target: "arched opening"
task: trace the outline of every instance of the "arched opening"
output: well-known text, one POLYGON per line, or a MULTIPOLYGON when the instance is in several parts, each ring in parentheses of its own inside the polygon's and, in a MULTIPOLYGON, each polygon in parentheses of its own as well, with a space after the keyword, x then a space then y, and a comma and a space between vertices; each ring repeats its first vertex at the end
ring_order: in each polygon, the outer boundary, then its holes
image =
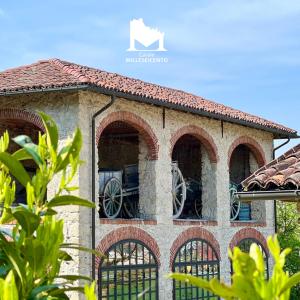
MULTIPOLYGON (((21 148, 18 145, 12 141, 12 138, 16 137, 20 135, 26 135, 30 137, 34 144, 38 144, 38 139, 40 128, 36 125, 26 120, 19 119, 12 117, 7 116, 7 118, 2 117, 0 120, 0 136, 2 136, 6 130, 8 132, 10 137, 10 141, 8 151, 9 153, 13 153, 21 148)), ((26 188, 22 185, 16 180, 16 192, 15 203, 12 205, 17 205, 21 203, 25 204, 27 200, 26 192, 26 188)), ((35 174, 37 166, 33 160, 23 160, 22 163, 28 173, 32 176, 35 174)))
POLYGON ((129 239, 117 242, 108 249, 105 254, 105 258, 100 263, 98 271, 98 284, 99 299, 139 299, 137 298, 158 300, 158 265, 156 257, 150 249, 142 242, 138 240, 129 239))
POLYGON ((241 191, 242 188, 241 183, 259 168, 261 163, 257 160, 257 156, 254 152, 248 145, 244 144, 240 144, 232 151, 229 164, 230 184, 231 209, 231 213, 230 217, 232 221, 248 221, 250 220, 263 221, 265 217, 264 203, 260 202, 244 203, 240 203, 234 200, 234 193, 237 191, 241 191))
POLYGON ((153 173, 153 162, 149 157, 150 150, 143 134, 137 127, 125 121, 113 121, 102 130, 98 145, 99 193, 100 217, 112 219, 117 218, 124 218, 128 219, 137 218, 151 218, 155 211, 155 205, 153 199, 153 182, 150 175, 153 173))
POLYGON ((268 256, 268 255, 264 247, 259 241, 254 238, 245 238, 241 240, 240 240, 238 244, 237 245, 240 249, 242 251, 246 253, 249 253, 251 245, 254 243, 258 245, 263 255, 264 260, 265 264, 265 270, 266 278, 270 277, 269 276, 268 256))
MULTIPOLYGON (((220 263, 215 249, 206 240, 194 238, 184 243, 178 250, 175 256, 172 269, 172 272, 177 272, 189 274, 208 280, 220 277, 220 263)), ((173 299, 176 300, 182 299, 186 300, 191 299, 218 299, 218 297, 207 291, 190 285, 190 284, 174 281, 173 284, 173 299)))
POLYGON ((175 143, 172 150, 172 175, 173 183, 172 187, 173 207, 173 219, 202 219, 213 220, 216 216, 216 193, 214 177, 215 179, 215 163, 211 162, 210 154, 205 146, 198 137, 191 134, 183 134, 175 143))

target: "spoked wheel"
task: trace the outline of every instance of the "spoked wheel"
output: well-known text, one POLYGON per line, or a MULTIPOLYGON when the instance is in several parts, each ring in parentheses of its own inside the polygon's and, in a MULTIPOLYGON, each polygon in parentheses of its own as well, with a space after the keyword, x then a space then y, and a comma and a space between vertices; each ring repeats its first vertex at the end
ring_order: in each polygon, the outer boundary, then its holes
POLYGON ((180 170, 176 164, 172 164, 172 188, 173 208, 173 219, 175 219, 179 218, 182 212, 186 198, 186 184, 184 180, 183 176, 180 170))
POLYGON ((116 178, 113 177, 106 183, 103 194, 103 206, 104 214, 105 214, 107 218, 113 219, 117 217, 118 216, 122 206, 123 198, 122 189, 122 185, 120 181, 116 178))
POLYGON ((237 192, 237 188, 235 184, 230 184, 229 190, 230 194, 230 220, 232 221, 236 220, 239 214, 240 210, 240 201, 236 198, 235 197, 235 193, 237 192))
POLYGON ((127 217, 132 218, 137 218, 138 216, 138 210, 139 212, 138 205, 138 201, 134 200, 130 200, 126 201, 124 199, 124 210, 127 216, 127 217))

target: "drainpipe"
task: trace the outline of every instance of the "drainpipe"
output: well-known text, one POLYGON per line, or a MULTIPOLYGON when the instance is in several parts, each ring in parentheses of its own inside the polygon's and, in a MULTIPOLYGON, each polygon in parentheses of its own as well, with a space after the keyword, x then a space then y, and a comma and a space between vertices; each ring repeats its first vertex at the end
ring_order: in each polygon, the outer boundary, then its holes
MULTIPOLYGON (((274 230, 276 234, 278 232, 277 219, 277 211, 276 200, 274 200, 274 230)), ((290 141, 290 137, 287 137, 287 140, 278 146, 273 149, 273 161, 275 158, 275 154, 277 150, 278 150, 289 143, 290 141)))
MULTIPOLYGON (((95 137, 96 139, 95 132, 95 121, 96 117, 103 113, 105 111, 111 106, 112 106, 115 101, 115 96, 111 94, 111 99, 109 103, 107 104, 93 115, 92 118, 92 202, 96 204, 96 199, 95 186, 96 188, 95 181, 95 174, 96 168, 95 164, 96 158, 95 160, 96 155, 95 146, 96 148, 96 144, 95 137)), ((95 235, 96 231, 95 225, 96 227, 96 221, 95 214, 96 212, 94 207, 92 210, 92 247, 93 251, 96 247, 95 235)), ((95 254, 92 254, 92 278, 94 281, 96 277, 95 270, 95 265, 96 267, 95 260, 95 254)))
POLYGON ((288 190, 286 191, 263 191, 243 192, 239 192, 235 194, 236 199, 237 199, 242 202, 247 201, 245 202, 251 201, 255 201, 255 200, 259 201, 272 200, 276 199, 277 200, 289 202, 299 202, 300 200, 300 190, 288 190))

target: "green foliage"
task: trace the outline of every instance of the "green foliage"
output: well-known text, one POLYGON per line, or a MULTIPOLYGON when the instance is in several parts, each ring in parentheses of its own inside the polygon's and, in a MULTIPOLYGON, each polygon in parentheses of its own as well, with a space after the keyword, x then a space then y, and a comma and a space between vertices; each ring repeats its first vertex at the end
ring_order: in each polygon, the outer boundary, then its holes
POLYGON ((291 251, 290 249, 286 249, 281 252, 280 246, 277 237, 268 237, 268 248, 273 257, 275 262, 272 275, 270 279, 266 281, 265 274, 265 265, 263 255, 258 245, 254 244, 251 245, 249 254, 243 252, 237 247, 233 249, 233 252, 229 251, 229 255, 232 261, 233 269, 232 283, 230 286, 223 283, 215 278, 209 281, 186 274, 171 274, 169 277, 207 290, 225 299, 231 300, 235 299, 244 300, 268 300, 272 299, 281 300, 286 300, 290 299, 290 292, 291 288, 300 282, 300 273, 294 274, 293 276, 289 277, 288 273, 284 271, 284 268, 286 257, 291 251))
POLYGON ((10 141, 7 131, 0 139, 0 300, 47 299, 68 299, 66 292, 75 291, 85 292, 87 299, 94 300, 94 284, 85 288, 75 285, 78 280, 91 281, 88 277, 81 276, 74 274, 60 275, 61 266, 63 262, 72 260, 71 255, 66 251, 70 249, 89 250, 79 245, 64 243, 63 226, 63 221, 57 218, 54 208, 60 206, 77 205, 89 207, 94 207, 94 204, 87 200, 68 194, 78 188, 71 184, 80 164, 79 156, 82 143, 81 131, 77 129, 74 136, 58 151, 58 129, 52 118, 44 113, 40 113, 47 134, 39 134, 39 141, 37 145, 33 143, 29 136, 21 135, 12 140, 22 148, 12 154, 7 151, 10 141), (16 186, 15 179, 26 188, 27 201, 25 205, 15 203, 16 186), (36 171, 33 177, 29 176, 21 161, 31 159, 36 164, 36 171), (56 177, 61 179, 52 199, 47 198, 47 187, 56 177))
MULTIPOLYGON (((292 250, 291 254, 287 257, 286 261, 285 270, 289 272, 291 275, 296 273, 300 271, 300 226, 298 222, 298 217, 296 203, 291 203, 277 202, 277 221, 278 237, 281 247, 286 248, 291 248, 292 250)), ((291 292, 291 299, 293 300, 300 299, 300 286, 299 284, 293 288, 291 292)))

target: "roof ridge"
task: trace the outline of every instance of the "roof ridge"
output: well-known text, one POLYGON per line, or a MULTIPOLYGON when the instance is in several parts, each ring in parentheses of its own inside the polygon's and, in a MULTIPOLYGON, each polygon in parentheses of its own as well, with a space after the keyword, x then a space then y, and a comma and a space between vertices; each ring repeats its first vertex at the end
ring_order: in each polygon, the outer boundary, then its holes
POLYGON ((70 65, 75 66, 77 65, 75 64, 55 58, 54 58, 47 60, 52 64, 53 64, 58 67, 61 68, 62 71, 68 74, 73 76, 81 82, 84 83, 89 83, 90 81, 90 79, 82 74, 82 73, 74 68, 70 67, 72 66, 70 65))

